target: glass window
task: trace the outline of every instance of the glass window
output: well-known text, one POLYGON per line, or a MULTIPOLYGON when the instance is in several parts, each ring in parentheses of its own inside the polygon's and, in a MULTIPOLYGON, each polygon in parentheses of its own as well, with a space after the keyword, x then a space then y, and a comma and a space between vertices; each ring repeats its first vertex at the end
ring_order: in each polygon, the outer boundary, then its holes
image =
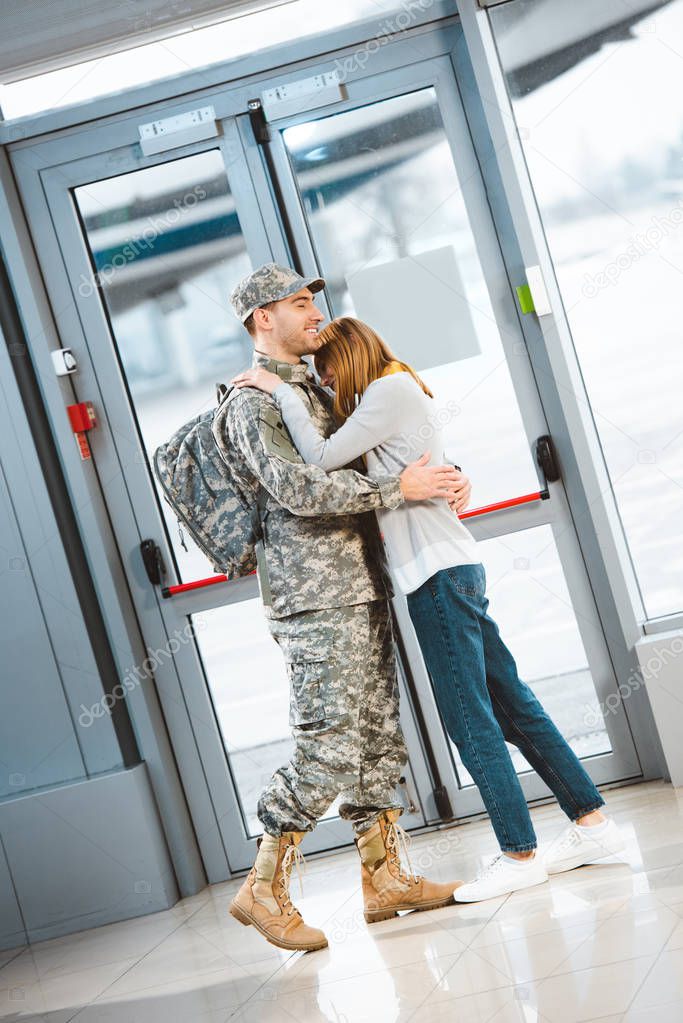
MULTIPOLYGON (((76 286, 84 298, 98 288, 109 315, 111 329, 144 447, 150 460, 156 447, 169 439, 178 426, 215 406, 215 382, 227 383, 236 372, 251 362, 253 350, 249 337, 231 313, 228 297, 235 282, 252 270, 220 150, 209 151, 75 188, 75 198, 97 276, 82 279, 76 286)), ((193 543, 186 529, 181 539, 176 519, 153 477, 183 580, 210 574, 207 558, 193 543)))
POLYGON ((539 490, 538 477, 520 411, 470 219, 471 214, 445 132, 435 88, 426 88, 287 128, 282 132, 297 179, 334 316, 355 315, 371 324, 397 354, 420 373, 442 407, 446 456, 461 465, 473 482, 473 507, 539 490))
MULTIPOLYGON (((290 0, 279 7, 253 12, 215 24, 146 44, 0 86, 0 105, 5 120, 82 102, 101 96, 220 63, 357 22, 394 14, 380 25, 380 32, 386 36, 405 30, 434 2, 425 0, 405 5, 398 0, 345 0, 344 6, 321 3, 317 0, 290 0)), ((144 14, 131 16, 133 30, 144 14)))
POLYGON ((681 294, 683 267, 683 0, 671 0, 643 13, 632 4, 568 5, 561 0, 515 0, 489 12, 571 330, 648 617, 660 616, 683 610, 683 546, 680 541, 680 524, 683 519, 683 361, 680 356, 681 294))

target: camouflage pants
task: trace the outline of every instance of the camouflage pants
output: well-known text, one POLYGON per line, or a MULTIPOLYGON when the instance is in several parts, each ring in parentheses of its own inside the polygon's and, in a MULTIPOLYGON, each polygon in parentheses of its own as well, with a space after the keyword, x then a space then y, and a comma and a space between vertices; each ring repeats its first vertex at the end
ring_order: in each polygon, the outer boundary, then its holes
POLYGON ((399 693, 390 611, 384 599, 351 606, 303 612, 268 621, 269 629, 284 653, 290 684, 290 723, 295 744, 291 762, 276 771, 258 801, 258 815, 265 831, 276 836, 288 831, 311 831, 337 796, 341 796, 340 816, 351 821, 358 832, 370 826, 383 809, 400 806, 395 789, 407 753, 399 721, 399 693))

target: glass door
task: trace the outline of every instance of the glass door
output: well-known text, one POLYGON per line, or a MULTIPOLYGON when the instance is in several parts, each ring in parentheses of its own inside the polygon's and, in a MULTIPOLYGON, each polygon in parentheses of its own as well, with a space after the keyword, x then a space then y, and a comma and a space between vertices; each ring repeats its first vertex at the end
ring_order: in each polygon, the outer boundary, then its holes
MULTIPOLYGON (((259 203, 234 118, 223 119, 219 138, 148 159, 130 147, 123 158, 107 153, 65 163, 42 177, 79 318, 70 324, 70 345, 81 357, 73 329, 78 321, 92 373, 88 379, 84 368, 73 380, 80 400, 95 400, 101 427, 92 437, 93 456, 108 497, 110 511, 146 637, 157 634, 152 619, 160 614, 164 638, 154 670, 156 684, 172 713, 186 713, 205 777, 213 814, 232 871, 250 867, 261 830, 256 813, 258 794, 275 769, 288 761, 292 747, 288 721, 288 681, 280 650, 268 632, 254 576, 164 597, 164 588, 213 577, 212 565, 179 526, 151 471, 151 454, 183 423, 215 405, 216 385, 251 363, 253 343, 231 311, 229 295, 236 282, 262 261, 289 259, 267 198, 259 203), (151 538, 158 546, 167 571, 162 586, 153 586, 142 571, 140 541, 151 538), (116 513, 124 495, 129 497, 129 506, 116 513), (178 691, 168 675, 178 673, 178 691), (117 174, 105 173, 116 162, 117 174)), ((350 843, 353 833, 333 808, 305 844, 311 851, 350 843)), ((425 823, 410 766, 406 768, 404 790, 411 826, 425 823)), ((175 748, 182 775, 184 754, 175 748)))
MULTIPOLYGON (((597 783, 641 774, 624 713, 603 713, 607 696, 616 692, 616 682, 568 509, 562 481, 549 484, 549 500, 529 500, 510 508, 478 514, 477 510, 541 491, 545 484, 535 457, 535 441, 548 432, 470 136, 458 94, 450 55, 411 63, 406 42, 406 63, 394 71, 354 76, 346 82, 346 98, 334 106, 271 120, 267 158, 289 203, 293 240, 309 270, 326 277, 330 315, 356 315, 372 324, 398 354, 420 372, 445 410, 448 458, 464 467, 474 484, 468 524, 478 541, 487 576, 490 609, 517 661, 521 676, 532 686, 597 783)), ((439 777, 431 783, 446 787, 454 816, 481 811, 480 797, 443 728, 403 598, 396 599, 395 606, 426 732, 431 739, 439 777)), ((515 748, 510 750, 529 800, 549 794, 547 789, 515 748)), ((423 801, 439 817, 439 801, 426 792, 423 801)))
MULTIPOLYGON (((255 850, 257 793, 290 750, 285 669, 261 613, 256 578, 212 585, 166 598, 145 576, 139 543, 154 540, 166 565, 165 584, 181 584, 212 575, 209 564, 178 527, 156 487, 149 456, 178 425, 215 404, 215 386, 251 360, 251 342, 233 316, 227 296, 249 268, 272 259, 325 275, 329 287, 319 300, 327 315, 353 312, 372 323, 425 378, 448 410, 448 454, 473 478, 473 509, 543 490, 533 451, 536 440, 548 431, 450 60, 455 38, 452 26, 421 35, 418 49, 408 37, 392 40, 369 62, 357 62, 344 84, 343 99, 314 111, 304 107, 279 120, 270 109, 270 142, 247 101, 259 93, 259 84, 211 95, 217 113, 216 136, 150 156, 143 155, 131 114, 79 138, 49 139, 19 181, 61 337, 77 354, 76 401, 93 400, 100 422, 90 444, 142 635, 157 654, 154 676, 199 839, 216 836, 232 871, 250 866, 255 850), (187 765, 196 762, 191 786, 187 765)), ((640 769, 623 711, 601 712, 616 683, 561 482, 549 484, 549 497, 469 519, 486 567, 491 608, 525 678, 538 693, 598 783, 636 776, 640 769)), ((410 753, 403 787, 407 828, 480 811, 483 804, 445 734, 403 599, 394 601, 401 657, 402 719, 410 753)), ((305 844, 311 852, 349 843, 353 834, 333 809, 305 844)), ((547 794, 539 779, 516 757, 528 799, 547 794)), ((330 70, 336 55, 305 69, 310 76, 330 70)))

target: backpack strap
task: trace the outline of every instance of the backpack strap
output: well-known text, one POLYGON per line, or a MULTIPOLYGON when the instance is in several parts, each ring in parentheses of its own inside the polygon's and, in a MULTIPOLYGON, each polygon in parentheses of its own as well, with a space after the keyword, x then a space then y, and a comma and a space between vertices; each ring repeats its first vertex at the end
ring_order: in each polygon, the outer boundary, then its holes
MULTIPOLYGON (((219 406, 223 404, 226 400, 235 396, 240 389, 234 386, 229 387, 222 383, 216 383, 216 399, 219 406)), ((263 514, 269 497, 268 491, 259 483, 256 501, 256 508, 258 515, 258 525, 260 529, 263 514)))
POLYGON ((259 484, 259 488, 256 501, 257 507, 259 511, 259 518, 261 514, 265 509, 268 499, 270 495, 266 489, 262 484, 259 484))
POLYGON ((235 388, 228 387, 222 383, 216 383, 216 400, 218 405, 220 405, 229 392, 235 388))

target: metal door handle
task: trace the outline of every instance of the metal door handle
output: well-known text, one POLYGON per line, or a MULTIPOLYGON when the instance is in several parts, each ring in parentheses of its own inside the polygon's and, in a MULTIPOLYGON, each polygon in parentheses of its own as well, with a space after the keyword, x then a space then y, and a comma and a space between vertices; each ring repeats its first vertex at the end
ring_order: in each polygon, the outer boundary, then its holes
POLYGON ((150 582, 154 585, 160 585, 162 581, 162 577, 167 574, 161 551, 153 539, 146 539, 141 542, 140 549, 147 575, 150 582))

